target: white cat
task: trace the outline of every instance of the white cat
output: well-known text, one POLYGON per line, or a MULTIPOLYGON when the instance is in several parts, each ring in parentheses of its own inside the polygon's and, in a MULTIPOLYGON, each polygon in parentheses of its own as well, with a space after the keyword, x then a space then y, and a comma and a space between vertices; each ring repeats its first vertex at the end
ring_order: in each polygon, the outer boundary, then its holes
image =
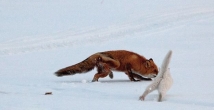
POLYGON ((165 57, 162 63, 161 68, 159 71, 158 75, 151 84, 147 87, 142 96, 141 95, 139 99, 142 100, 144 100, 146 96, 147 95, 153 91, 156 90, 158 90, 159 96, 158 100, 159 102, 162 101, 166 94, 166 93, 171 87, 173 83, 173 80, 170 73, 170 69, 168 67, 171 57, 172 53, 172 51, 170 50, 165 57))

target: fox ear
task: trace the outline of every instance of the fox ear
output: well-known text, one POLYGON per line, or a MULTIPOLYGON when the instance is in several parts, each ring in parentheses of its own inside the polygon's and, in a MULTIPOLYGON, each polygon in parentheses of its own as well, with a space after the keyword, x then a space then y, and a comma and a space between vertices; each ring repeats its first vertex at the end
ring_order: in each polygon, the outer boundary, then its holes
POLYGON ((145 65, 146 68, 149 68, 151 65, 149 60, 146 60, 145 65))
POLYGON ((151 59, 150 57, 149 61, 153 61, 152 57, 151 59))

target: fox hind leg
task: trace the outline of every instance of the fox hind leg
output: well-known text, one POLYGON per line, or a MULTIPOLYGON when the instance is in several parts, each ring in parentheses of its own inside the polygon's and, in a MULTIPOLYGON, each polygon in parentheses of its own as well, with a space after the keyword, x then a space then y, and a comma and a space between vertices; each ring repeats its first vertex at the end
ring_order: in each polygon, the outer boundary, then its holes
POLYGON ((109 68, 118 68, 120 66, 120 62, 111 58, 104 56, 100 56, 99 59, 99 61, 106 64, 106 66, 107 64, 109 68))
POLYGON ((107 76, 108 74, 109 76, 113 75, 113 74, 109 67, 106 63, 98 62, 100 63, 96 63, 98 64, 96 65, 98 73, 95 74, 93 79, 92 82, 98 81, 99 78, 103 78, 107 76))
POLYGON ((97 73, 95 74, 93 79, 92 82, 98 81, 99 78, 103 78, 107 76, 109 73, 110 72, 103 72, 101 73, 97 73))
POLYGON ((110 72, 109 75, 110 78, 113 79, 113 72, 110 72))
POLYGON ((162 93, 159 93, 158 102, 161 102, 163 97, 162 93))
POLYGON ((108 57, 104 56, 100 56, 94 60, 96 60, 96 65, 98 73, 94 75, 94 79, 91 81, 99 81, 97 80, 101 77, 106 77, 108 74, 109 76, 112 80, 113 76, 113 71, 112 73, 111 68, 115 68, 119 67, 120 64, 119 61, 117 61, 108 57))

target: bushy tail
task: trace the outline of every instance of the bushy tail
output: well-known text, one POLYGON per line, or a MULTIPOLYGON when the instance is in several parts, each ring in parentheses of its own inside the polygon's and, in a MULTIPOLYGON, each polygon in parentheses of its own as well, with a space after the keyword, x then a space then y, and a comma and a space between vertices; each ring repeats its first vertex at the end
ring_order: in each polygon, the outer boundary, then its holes
POLYGON ((92 70, 92 68, 93 70, 96 64, 94 60, 93 62, 93 58, 90 57, 81 62, 71 66, 64 68, 61 69, 56 72, 55 71, 55 75, 59 77, 62 76, 69 75, 73 75, 77 73, 84 73, 92 70))
POLYGON ((168 69, 169 63, 171 59, 172 53, 171 49, 166 55, 162 63, 160 71, 160 75, 164 75, 161 73, 165 73, 168 69))

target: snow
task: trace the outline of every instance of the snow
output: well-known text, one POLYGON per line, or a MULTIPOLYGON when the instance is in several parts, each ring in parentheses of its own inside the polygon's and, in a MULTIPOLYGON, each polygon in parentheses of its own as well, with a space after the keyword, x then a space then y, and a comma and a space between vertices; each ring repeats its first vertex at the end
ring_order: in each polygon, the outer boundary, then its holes
POLYGON ((71 109, 75 110, 86 109, 98 110, 121 109, 127 110, 140 109, 156 109, 163 110, 167 109, 180 110, 202 110, 214 110, 214 82, 212 78, 214 70, 214 52, 213 48, 214 36, 214 0, 181 0, 177 1, 163 0, 142 0, 137 0, 133 1, 127 0, 80 0, 76 1, 64 0, 59 1, 55 0, 33 0, 29 1, 23 0, 16 1, 10 0, 1 0, 0 3, 0 90, 0 110, 64 110, 71 109), (170 67, 170 69, 174 84, 168 92, 163 102, 157 102, 158 92, 151 92, 144 101, 137 100, 151 82, 152 81, 130 82, 126 74, 119 72, 114 72, 114 79, 108 77, 99 79, 99 82, 91 83, 95 70, 85 74, 63 77, 56 77, 53 73, 59 69, 82 61, 90 55, 97 52, 109 50, 118 50, 119 48, 136 52, 148 58, 153 58, 157 65, 160 66, 165 55, 169 50, 173 51, 170 67), (52 95, 43 95, 47 92, 52 92, 52 95))

